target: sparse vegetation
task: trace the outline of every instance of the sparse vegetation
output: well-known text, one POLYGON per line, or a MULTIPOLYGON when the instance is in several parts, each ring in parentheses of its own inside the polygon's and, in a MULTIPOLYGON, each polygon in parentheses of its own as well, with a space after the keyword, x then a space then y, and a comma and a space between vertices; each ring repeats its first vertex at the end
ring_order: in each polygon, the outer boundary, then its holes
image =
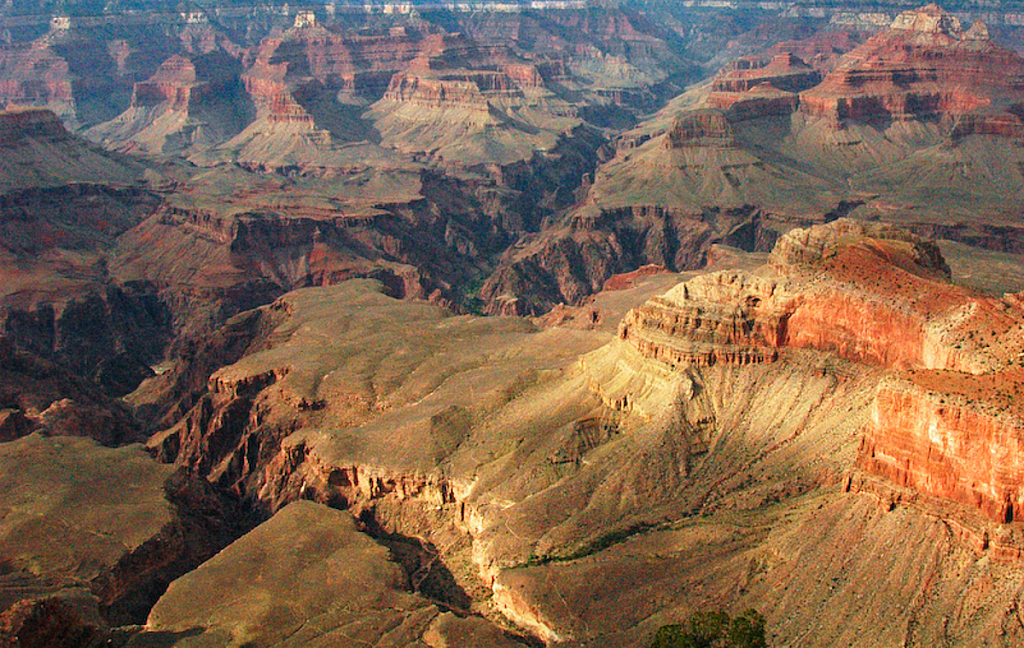
POLYGON ((662 626, 655 636, 650 648, 767 648, 768 644, 765 635, 765 619, 756 610, 748 609, 735 618, 730 618, 728 613, 721 611, 699 611, 692 614, 686 623, 662 626))

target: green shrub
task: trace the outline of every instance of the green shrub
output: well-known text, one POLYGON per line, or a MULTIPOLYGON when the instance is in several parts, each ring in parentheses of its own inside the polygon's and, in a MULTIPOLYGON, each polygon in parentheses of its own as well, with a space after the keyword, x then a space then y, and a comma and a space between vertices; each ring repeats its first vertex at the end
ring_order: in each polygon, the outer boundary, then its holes
POLYGON ((697 612, 692 615, 685 624, 666 625, 658 629, 650 648, 767 648, 764 618, 756 611, 750 608, 732 620, 727 613, 721 611, 697 612))

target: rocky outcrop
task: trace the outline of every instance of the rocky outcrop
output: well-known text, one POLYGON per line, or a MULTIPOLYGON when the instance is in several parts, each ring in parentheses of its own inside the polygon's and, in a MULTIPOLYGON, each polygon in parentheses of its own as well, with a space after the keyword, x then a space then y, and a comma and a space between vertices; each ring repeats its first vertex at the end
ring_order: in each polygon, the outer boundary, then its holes
MULTIPOLYGON (((612 275, 631 271, 647 264, 656 264, 673 271, 695 269, 704 265, 708 250, 716 243, 723 242, 747 249, 764 249, 774 241, 776 234, 762 224, 765 214, 749 206, 732 209, 708 209, 702 212, 668 208, 658 205, 641 204, 626 208, 600 209, 587 205, 573 212, 568 226, 524 241, 505 254, 496 270, 483 285, 481 292, 489 313, 516 314, 539 314, 562 302, 575 303, 599 290, 612 275)), ((710 115, 711 126, 726 124, 716 112, 710 115)), ((699 122, 682 128, 705 133, 699 122)))
POLYGON ((948 269, 934 245, 891 227, 842 219, 829 224, 787 234, 776 245, 771 257, 772 272, 763 276, 724 272, 700 277, 629 313, 620 327, 620 335, 648 355, 679 364, 694 363, 772 361, 784 347, 830 350, 845 358, 892 369, 913 368, 948 370, 978 374, 998 368, 1011 358, 1016 340, 1006 338, 1000 346, 978 340, 971 331, 993 328, 995 337, 1013 331, 1016 308, 1001 300, 979 297, 945 282, 948 269))
POLYGON ((787 321, 792 314, 774 304, 777 283, 734 274, 724 273, 710 276, 709 280, 689 283, 662 298, 654 298, 641 307, 630 311, 620 324, 619 336, 630 343, 644 355, 674 366, 697 365, 709 366, 719 362, 742 364, 774 361, 786 341, 787 321), (681 302, 674 301, 681 295, 681 302))
POLYGON ((106 184, 123 187, 141 180, 145 165, 104 151, 67 131, 52 111, 39 109, 16 109, 0 112, 0 179, 0 192, 23 190, 37 190, 41 188, 65 185, 69 183, 106 184))
POLYGON ((995 45, 987 37, 987 31, 981 23, 964 32, 958 19, 933 5, 900 14, 890 29, 875 36, 843 58, 843 62, 816 87, 801 93, 801 111, 809 115, 826 118, 838 124, 847 119, 874 124, 882 120, 912 120, 941 118, 959 124, 962 115, 971 115, 963 128, 978 128, 976 132, 1014 136, 1020 133, 1019 119, 1012 113, 1012 107, 1024 99, 1024 62, 1013 52, 995 45))
POLYGON ((22 147, 27 139, 43 142, 53 143, 69 141, 71 137, 52 111, 44 110, 23 109, 0 112, 0 146, 11 149, 22 147))
POLYGON ((67 61, 59 55, 45 41, 14 47, 6 47, 0 50, 0 95, 0 108, 30 107, 47 108, 73 123, 76 121, 76 111, 72 88, 73 79, 67 61))
POLYGON ((139 624, 170 581, 208 558, 253 525, 244 512, 201 480, 152 461, 139 447, 105 448, 83 438, 30 436, 0 444, 0 480, 8 497, 10 515, 0 526, 0 562, 4 567, 0 590, 0 627, 18 636, 28 645, 82 645, 70 639, 89 630, 93 638, 110 639, 111 627, 139 624), (42 540, 59 534, 62 543, 42 540))
POLYGON ((1019 405, 1024 389, 1024 372, 1018 369, 979 376, 968 376, 943 372, 914 372, 883 382, 879 387, 873 407, 871 424, 865 429, 859 463, 864 470, 930 495, 954 501, 979 511, 993 521, 1007 523, 1019 520, 1024 513, 1024 425, 1019 405))
POLYGON ((712 110, 701 110, 682 113, 675 120, 665 139, 665 147, 674 148, 712 146, 730 146, 734 144, 732 132, 729 122, 723 113, 712 110))
POLYGON ((1024 346, 1020 324, 1024 315, 1018 297, 986 298, 947 283, 948 268, 934 245, 888 226, 840 220, 830 224, 792 232, 781 239, 772 254, 770 269, 758 275, 722 272, 696 278, 630 312, 620 325, 619 336, 643 355, 678 367, 775 362, 789 349, 811 349, 898 373, 902 378, 885 380, 876 392, 870 424, 865 427, 859 463, 866 470, 932 496, 953 500, 1002 523, 1019 518, 1024 497, 1020 490, 1024 437, 1017 400, 1024 384, 1024 375, 1017 366, 1024 346))
POLYGON ((157 71, 149 80, 135 84, 132 99, 132 107, 147 107, 167 102, 172 110, 185 111, 194 100, 212 92, 207 83, 198 83, 195 64, 187 58, 175 55, 161 64, 157 71))
POLYGON ((767 84, 779 90, 793 93, 797 93, 817 85, 821 79, 820 74, 792 52, 782 52, 767 60, 751 57, 741 58, 729 65, 715 77, 712 83, 712 92, 735 93, 746 92, 762 84, 767 84))
POLYGON ((240 64, 225 53, 212 52, 191 57, 175 55, 166 60, 148 80, 135 84, 128 109, 113 120, 98 125, 87 131, 87 136, 109 148, 128 151, 141 151, 158 154, 188 154, 215 146, 237 134, 252 117, 250 106, 243 99, 242 85, 239 80, 240 64))
POLYGON ((489 112, 489 105, 483 92, 506 92, 510 90, 507 77, 503 75, 479 73, 460 76, 448 73, 438 78, 432 78, 404 73, 393 76, 384 98, 391 101, 419 106, 436 108, 444 106, 476 111, 489 112))

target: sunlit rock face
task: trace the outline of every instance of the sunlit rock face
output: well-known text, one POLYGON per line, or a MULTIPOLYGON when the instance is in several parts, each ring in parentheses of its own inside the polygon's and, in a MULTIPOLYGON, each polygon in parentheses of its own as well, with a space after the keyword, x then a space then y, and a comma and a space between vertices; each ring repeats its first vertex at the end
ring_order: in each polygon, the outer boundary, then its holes
POLYGON ((647 356, 678 366, 774 362, 786 348, 814 349, 894 372, 877 390, 870 424, 865 427, 860 462, 865 469, 930 494, 960 502, 999 522, 1013 520, 1020 516, 1023 427, 1015 403, 1024 375, 1018 365, 1024 344, 1024 313, 1019 296, 984 297, 948 283, 948 269, 934 245, 888 227, 842 220, 827 225, 794 231, 780 240, 772 254, 770 271, 757 275, 718 273, 696 278, 630 312, 620 325, 619 336, 647 356))

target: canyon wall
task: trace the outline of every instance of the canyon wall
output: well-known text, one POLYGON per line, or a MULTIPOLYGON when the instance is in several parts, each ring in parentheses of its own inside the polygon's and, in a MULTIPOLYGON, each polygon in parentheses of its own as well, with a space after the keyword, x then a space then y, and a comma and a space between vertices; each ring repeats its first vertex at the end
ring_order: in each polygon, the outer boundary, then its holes
POLYGON ((892 229, 842 220, 825 226, 791 232, 776 245, 769 272, 755 276, 719 272, 694 279, 629 312, 620 325, 619 336, 645 356, 679 367, 776 362, 787 349, 814 349, 903 376, 881 382, 874 399, 871 423, 864 428, 860 467, 932 496, 953 500, 1001 523, 1020 518, 1021 449, 1024 435, 1015 401, 1021 389, 1022 372, 1016 366, 1024 346, 1024 312, 1014 295, 1001 299, 976 295, 945 282, 946 267, 935 247, 892 229))

